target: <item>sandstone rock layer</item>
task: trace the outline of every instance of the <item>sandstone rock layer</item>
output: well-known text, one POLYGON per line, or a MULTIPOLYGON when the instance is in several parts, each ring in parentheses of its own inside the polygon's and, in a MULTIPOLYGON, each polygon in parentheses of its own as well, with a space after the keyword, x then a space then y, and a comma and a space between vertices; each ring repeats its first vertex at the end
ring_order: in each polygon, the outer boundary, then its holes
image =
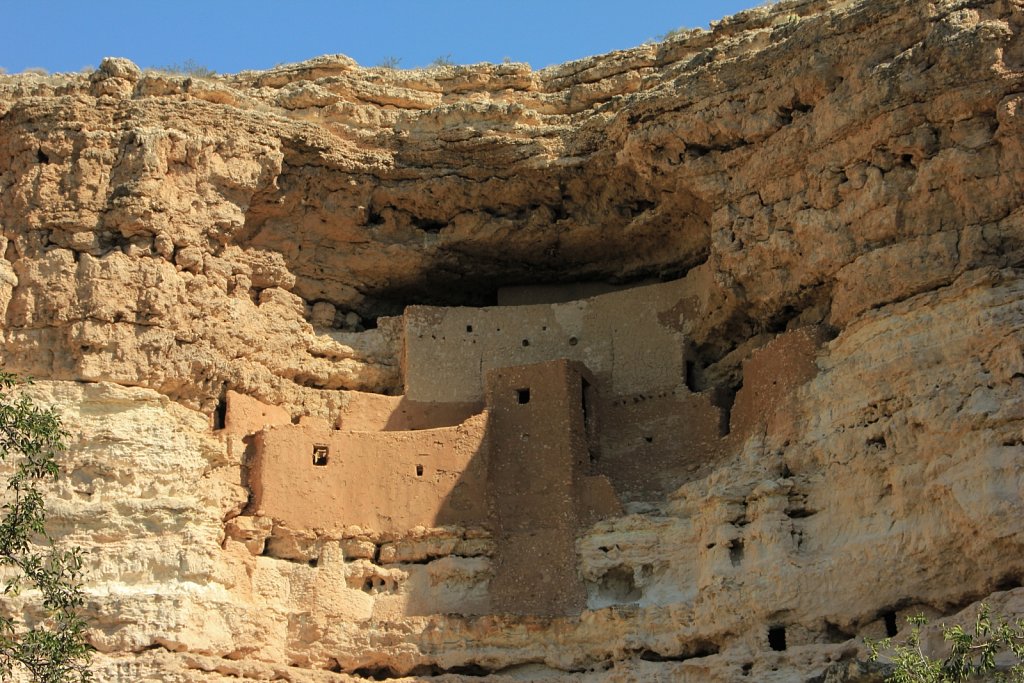
POLYGON ((208 79, 142 71, 126 60, 109 59, 92 75, 0 76, 0 355, 5 369, 34 375, 36 397, 60 408, 73 439, 53 501, 54 532, 88 551, 90 632, 100 681, 351 680, 370 678, 620 681, 878 680, 859 641, 914 613, 963 620, 983 598, 1011 614, 1024 613, 1024 332, 1024 6, 1017 0, 784 0, 654 44, 534 72, 521 64, 462 66, 413 71, 362 68, 343 56, 208 79), (487 531, 455 525, 392 534, 292 529, 251 509, 251 438, 217 423, 228 391, 275 408, 275 420, 345 420, 355 406, 396 399, 405 389, 403 312, 408 305, 494 306, 528 285, 581 294, 678 278, 688 293, 673 314, 685 343, 687 386, 733 430, 712 450, 695 449, 664 484, 645 486, 617 513, 579 531, 574 572, 587 588, 586 609, 574 616, 527 616, 488 610, 483 586, 500 551, 487 531))

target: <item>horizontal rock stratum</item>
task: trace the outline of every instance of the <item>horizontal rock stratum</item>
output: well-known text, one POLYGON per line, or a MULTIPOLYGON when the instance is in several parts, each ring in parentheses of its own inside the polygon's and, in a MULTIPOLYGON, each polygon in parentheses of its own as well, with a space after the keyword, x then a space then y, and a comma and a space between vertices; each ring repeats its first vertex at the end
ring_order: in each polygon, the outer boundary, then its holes
POLYGON ((0 76, 0 352, 4 369, 37 377, 36 397, 61 410, 73 441, 50 501, 55 534, 87 550, 90 637, 99 681, 375 680, 778 681, 878 681, 860 639, 883 636, 918 611, 946 621, 969 619, 982 599, 1007 614, 1024 614, 1024 8, 1019 0, 784 0, 654 44, 535 71, 522 64, 451 66, 411 71, 361 67, 340 54, 258 72, 204 78, 146 71, 115 57, 90 74, 0 76))

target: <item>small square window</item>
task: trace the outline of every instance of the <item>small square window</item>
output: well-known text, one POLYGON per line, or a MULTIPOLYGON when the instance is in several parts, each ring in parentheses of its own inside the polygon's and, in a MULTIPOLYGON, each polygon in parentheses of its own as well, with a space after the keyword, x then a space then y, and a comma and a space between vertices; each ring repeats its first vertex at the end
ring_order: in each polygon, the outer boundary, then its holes
POLYGON ((312 458, 314 466, 326 466, 329 455, 329 447, 325 444, 315 444, 312 449, 312 458))
POLYGON ((530 399, 530 388, 525 388, 516 390, 517 398, 519 404, 525 404, 529 403, 530 399))

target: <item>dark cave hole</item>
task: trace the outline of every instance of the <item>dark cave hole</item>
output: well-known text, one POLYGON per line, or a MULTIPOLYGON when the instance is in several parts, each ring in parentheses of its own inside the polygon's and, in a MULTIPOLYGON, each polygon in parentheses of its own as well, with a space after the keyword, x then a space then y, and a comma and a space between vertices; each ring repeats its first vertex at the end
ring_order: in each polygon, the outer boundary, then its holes
POLYGON ((869 449, 882 450, 887 447, 887 442, 884 436, 877 436, 869 438, 866 442, 866 445, 869 449))
POLYGON ((386 667, 362 667, 355 669, 352 673, 353 676, 366 679, 381 681, 400 677, 398 673, 393 668, 386 667))
POLYGON ((38 149, 36 156, 38 163, 48 164, 50 160, 48 155, 40 149, 38 149))
POLYGON ((430 677, 441 676, 446 674, 473 677, 483 677, 491 675, 495 672, 474 663, 470 663, 463 665, 457 665, 447 669, 441 667, 435 664, 422 664, 415 667, 408 672, 405 676, 414 677, 430 677))
POLYGON ((895 610, 887 610, 882 615, 884 621, 886 634, 887 637, 893 637, 897 635, 898 631, 897 616, 895 610))
POLYGON ((697 392, 696 373, 696 362, 692 360, 685 360, 684 377, 684 385, 692 392, 697 392))
POLYGON ((736 385, 729 387, 716 387, 712 395, 712 404, 718 407, 720 411, 719 436, 722 437, 729 435, 731 428, 731 414, 735 401, 737 393, 741 390, 743 385, 742 378, 740 378, 736 385))
POLYGON ((999 579, 995 586, 995 591, 1007 591, 1023 587, 1019 576, 1007 575, 999 579))
POLYGON ((413 217, 412 220, 412 224, 418 229, 424 232, 432 234, 436 234, 449 225, 446 222, 423 218, 413 217))
POLYGON ((786 636, 786 631, 784 626, 772 626, 768 632, 768 639, 769 647, 775 651, 784 651, 787 649, 786 636))
POLYGON ((766 331, 772 333, 780 333, 785 331, 790 322, 801 313, 797 309, 790 305, 786 305, 774 316, 766 323, 766 331))
POLYGON ((219 401, 212 415, 212 419, 213 429, 216 430, 225 429, 227 406, 226 400, 222 398, 219 401))

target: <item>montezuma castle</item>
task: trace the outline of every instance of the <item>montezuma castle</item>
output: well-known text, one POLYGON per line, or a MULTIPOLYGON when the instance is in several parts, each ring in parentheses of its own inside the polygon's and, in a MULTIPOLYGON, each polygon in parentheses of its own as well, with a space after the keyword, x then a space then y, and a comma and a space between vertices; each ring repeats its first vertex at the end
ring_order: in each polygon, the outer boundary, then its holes
MULTIPOLYGON (((227 431, 252 437, 250 476, 254 513, 294 531, 342 535, 353 526, 372 539, 402 537, 417 528, 467 527, 494 540, 491 571, 476 573, 475 600, 445 604, 443 611, 456 613, 577 614, 586 606, 610 601, 597 580, 586 589, 576 570, 577 533, 600 519, 623 514, 623 505, 656 501, 707 470, 728 446, 778 407, 789 391, 815 375, 813 358, 822 333, 810 326, 780 336, 745 362, 739 397, 694 391, 697 362, 688 357, 681 322, 696 293, 691 283, 680 280, 554 303, 533 303, 529 300, 571 295, 571 288, 523 288, 498 294, 514 304, 481 308, 410 307, 401 318, 384 322, 400 329, 405 394, 395 396, 350 392, 335 424, 307 417, 292 425, 289 413, 230 391, 224 407, 227 431)), ((369 590, 399 591, 395 581, 365 582, 369 590)), ((641 593, 632 589, 623 601, 632 604, 641 593)))
MULTIPOLYGON (((152 71, 113 56, 85 74, 0 74, 0 360, 4 370, 34 377, 31 396, 58 411, 69 434, 58 480, 46 492, 50 532, 62 546, 84 549, 87 633, 96 681, 491 681, 875 683, 889 675, 890 663, 870 660, 864 638, 906 637, 906 616, 925 614, 924 649, 942 654, 941 624, 972 624, 982 602, 1008 617, 1024 616, 1024 11, 1019 0, 781 0, 651 44, 538 70, 514 62, 406 70, 363 67, 341 54, 232 75, 200 76, 152 71)), ((31 623, 40 614, 33 593, 3 596, 0 614, 31 623)))

